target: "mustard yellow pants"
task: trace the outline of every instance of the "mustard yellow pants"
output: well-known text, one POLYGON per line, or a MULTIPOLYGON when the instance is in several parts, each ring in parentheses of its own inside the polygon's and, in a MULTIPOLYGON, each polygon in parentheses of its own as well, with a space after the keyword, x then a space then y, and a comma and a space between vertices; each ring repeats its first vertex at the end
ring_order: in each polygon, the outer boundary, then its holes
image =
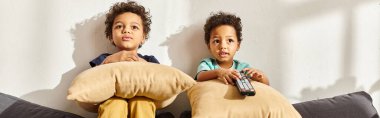
POLYGON ((135 97, 127 100, 122 98, 114 97, 109 99, 100 105, 98 109, 98 118, 155 118, 155 113, 156 109, 155 105, 151 99, 144 97, 135 97))

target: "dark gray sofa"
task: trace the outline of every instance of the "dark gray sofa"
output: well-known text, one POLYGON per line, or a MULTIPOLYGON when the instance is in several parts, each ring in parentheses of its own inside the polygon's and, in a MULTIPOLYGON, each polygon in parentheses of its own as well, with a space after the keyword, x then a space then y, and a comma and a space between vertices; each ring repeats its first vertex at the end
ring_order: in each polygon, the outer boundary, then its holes
POLYGON ((0 118, 83 118, 81 116, 67 112, 62 111, 50 108, 32 103, 13 96, 1 93, 0 94, 0 118))
POLYGON ((293 104, 293 105, 301 115, 304 118, 379 118, 379 116, 375 108, 372 103, 372 99, 370 95, 363 91, 359 91, 361 92, 356 92, 343 95, 335 96, 336 97, 315 100, 299 103, 293 104))
MULTIPOLYGON (((303 118, 379 118, 378 114, 372 103, 372 99, 370 95, 363 91, 359 91, 361 92, 356 92, 337 96, 330 98, 321 99, 309 101, 293 104, 296 110, 300 113, 303 118)), ((0 93, 0 118, 81 118, 83 117, 74 114, 58 110, 53 109, 35 104, 6 94, 0 93)), ((183 118, 191 118, 191 111, 184 111, 180 117, 183 118)), ((156 117, 163 118, 170 118, 175 116, 165 113, 167 114, 160 114, 156 117)))

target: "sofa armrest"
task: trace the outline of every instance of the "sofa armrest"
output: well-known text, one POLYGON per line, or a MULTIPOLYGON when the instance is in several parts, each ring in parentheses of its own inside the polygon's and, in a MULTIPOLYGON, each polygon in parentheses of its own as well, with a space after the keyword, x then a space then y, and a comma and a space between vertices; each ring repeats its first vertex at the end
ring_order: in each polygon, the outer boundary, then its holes
POLYGON ((372 99, 370 95, 363 91, 359 91, 361 92, 356 92, 343 95, 335 96, 336 97, 315 100, 304 102, 293 104, 293 105, 303 118, 379 118, 378 114, 372 103, 372 99))
POLYGON ((58 110, 39 105, 29 102, 13 96, 1 93, 0 94, 0 118, 82 118, 82 117, 71 113, 58 110))

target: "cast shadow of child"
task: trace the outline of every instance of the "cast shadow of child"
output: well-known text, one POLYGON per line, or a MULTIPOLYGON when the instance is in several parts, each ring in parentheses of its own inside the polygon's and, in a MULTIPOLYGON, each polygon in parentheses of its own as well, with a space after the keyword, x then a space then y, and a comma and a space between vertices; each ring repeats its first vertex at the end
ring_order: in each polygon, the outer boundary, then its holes
MULTIPOLYGON (((206 45, 204 42, 204 37, 203 28, 199 22, 198 24, 187 26, 189 27, 185 27, 181 28, 177 34, 170 35, 164 43, 160 44, 160 46, 168 46, 168 55, 172 62, 171 66, 179 69, 191 76, 194 77, 196 73, 197 67, 200 61, 204 58, 209 56, 208 50, 206 45)), ((186 92, 184 92, 179 95, 173 103, 167 107, 163 109, 163 111, 168 111, 172 112, 178 118, 182 111, 188 110, 192 109, 190 107, 189 101, 187 97, 186 92)))
MULTIPOLYGON (((63 74, 60 82, 55 88, 35 91, 28 94, 22 96, 21 98, 41 105, 69 112, 74 113, 87 118, 91 117, 95 118, 97 114, 88 112, 78 106, 74 101, 70 101, 66 99, 68 89, 73 79, 81 72, 85 70, 90 68, 89 64, 88 62, 102 53, 107 52, 112 52, 116 50, 105 37, 104 32, 105 27, 104 23, 105 19, 105 14, 99 14, 91 18, 75 24, 75 27, 70 30, 72 37, 72 41, 74 41, 74 51, 72 57, 75 64, 74 68, 63 74)), ((55 65, 59 67, 59 64, 55 65)))

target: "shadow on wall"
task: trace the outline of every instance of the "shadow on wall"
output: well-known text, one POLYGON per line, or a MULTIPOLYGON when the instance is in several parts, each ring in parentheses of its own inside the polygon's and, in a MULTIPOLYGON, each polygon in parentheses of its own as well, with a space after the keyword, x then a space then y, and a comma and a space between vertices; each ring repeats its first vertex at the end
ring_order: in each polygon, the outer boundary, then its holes
POLYGON ((300 100, 303 101, 308 101, 318 99, 320 99, 332 97, 339 95, 350 93, 358 91, 364 91, 364 88, 362 87, 357 87, 356 84, 356 79, 358 78, 352 77, 349 77, 345 78, 341 78, 337 80, 334 84, 329 86, 325 88, 318 88, 314 89, 310 88, 306 88, 301 91, 301 93, 302 97, 298 99, 300 100))
POLYGON ((168 46, 168 55, 172 62, 172 66, 177 68, 185 72, 189 72, 191 73, 186 73, 191 76, 195 76, 198 64, 204 58, 209 56, 209 52, 204 40, 203 26, 201 26, 199 22, 197 25, 192 25, 188 27, 183 27, 180 31, 179 33, 169 36, 165 42, 159 45, 162 46, 168 46))
MULTIPOLYGON (((357 78, 349 75, 354 72, 355 57, 354 50, 356 46, 355 42, 355 23, 356 23, 354 15, 354 10, 356 6, 362 3, 373 1, 374 0, 358 0, 352 1, 347 3, 347 1, 343 0, 338 0, 333 2, 333 3, 321 0, 323 1, 317 1, 308 3, 303 5, 301 9, 305 9, 309 6, 325 6, 325 10, 334 9, 338 8, 344 11, 344 22, 345 27, 343 37, 345 39, 342 51, 343 60, 341 60, 341 68, 343 77, 337 80, 334 85, 332 85, 326 88, 310 89, 312 88, 304 88, 301 93, 302 97, 300 100, 303 101, 312 100, 318 98, 322 98, 331 97, 343 94, 350 93, 358 91, 364 91, 363 86, 357 87, 356 80, 359 79, 366 79, 364 78, 357 78), (343 6, 342 3, 345 3, 343 6)), ((380 84, 379 79, 367 92, 371 93, 376 91, 380 89, 379 84, 380 84)), ((313 12, 317 13, 323 10, 317 9, 319 10, 313 11, 313 12)), ((317 8, 323 8, 319 7, 317 8)), ((312 14, 314 13, 309 13, 312 14)))
POLYGON ((374 83, 371 87, 368 92, 371 94, 375 92, 380 91, 380 77, 377 81, 377 82, 374 83))
MULTIPOLYGON (((185 72, 190 72, 189 75, 194 77, 196 73, 197 67, 202 59, 209 56, 209 52, 206 45, 203 40, 204 38, 203 28, 200 24, 202 23, 197 23, 196 25, 192 25, 188 27, 183 27, 179 32, 168 37, 166 41, 159 46, 168 46, 168 55, 172 62, 171 66, 179 69, 185 72)), ((163 111, 168 111, 172 112, 175 116, 179 116, 181 112, 186 110, 190 110, 190 106, 188 98, 185 91, 176 98, 177 99, 173 102, 174 103, 163 109, 163 111)))
POLYGON ((72 41, 74 41, 74 51, 72 57, 75 64, 75 67, 69 71, 63 74, 60 82, 54 89, 40 90, 21 96, 21 98, 41 105, 74 113, 87 118, 90 117, 96 117, 96 114, 88 112, 78 106, 74 101, 70 101, 66 99, 67 94, 66 94, 72 80, 81 72, 91 67, 88 62, 95 58, 102 53, 108 52, 112 52, 116 50, 110 43, 106 38, 104 34, 105 27, 104 23, 105 19, 105 14, 100 14, 82 22, 75 24, 75 27, 70 30, 70 32, 72 35, 72 41))

